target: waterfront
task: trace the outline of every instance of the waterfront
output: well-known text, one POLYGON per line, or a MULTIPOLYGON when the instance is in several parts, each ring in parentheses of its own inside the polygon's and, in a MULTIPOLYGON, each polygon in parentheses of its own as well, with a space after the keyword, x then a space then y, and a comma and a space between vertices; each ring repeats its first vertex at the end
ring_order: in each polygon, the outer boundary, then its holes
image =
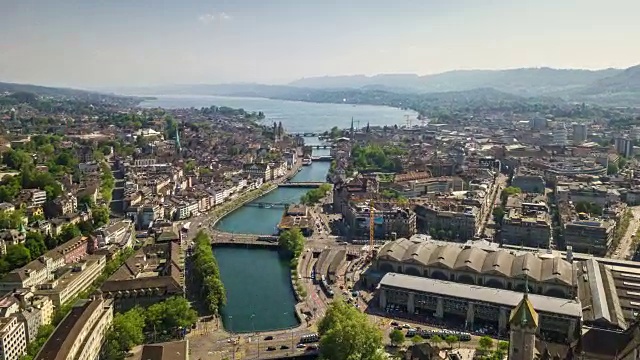
MULTIPOLYGON (((221 231, 229 233, 236 233, 266 235, 271 235, 275 233, 276 227, 282 216, 284 209, 280 207, 264 208, 245 205, 218 221, 215 227, 221 231)), ((299 188, 277 188, 271 192, 250 202, 281 203, 298 203, 301 196, 306 193, 309 189, 299 188)))
POLYGON ((226 106, 234 108, 242 108, 248 111, 263 111, 266 117, 264 123, 268 124, 281 121, 287 132, 324 132, 335 126, 342 128, 349 128, 352 117, 361 127, 365 127, 369 121, 370 126, 401 125, 405 122, 404 114, 410 114, 414 119, 417 114, 413 111, 381 106, 320 103, 301 102, 258 98, 251 98, 187 95, 161 95, 155 96, 156 100, 143 101, 139 106, 147 108, 157 107, 170 108, 188 108, 193 107, 197 108, 214 106, 226 106))
POLYGON ((289 264, 287 260, 281 259, 277 251, 265 248, 215 247, 214 252, 220 269, 221 277, 227 291, 227 305, 223 308, 221 313, 225 329, 234 332, 245 332, 275 330, 295 327, 299 322, 295 315, 295 299, 291 285, 289 264))

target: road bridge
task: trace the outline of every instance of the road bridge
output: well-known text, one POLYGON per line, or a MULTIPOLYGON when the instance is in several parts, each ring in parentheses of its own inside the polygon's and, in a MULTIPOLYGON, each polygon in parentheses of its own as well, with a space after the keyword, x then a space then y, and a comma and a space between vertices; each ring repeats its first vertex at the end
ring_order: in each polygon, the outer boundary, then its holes
POLYGON ((217 235, 219 236, 214 236, 211 241, 212 246, 244 246, 269 247, 275 247, 279 246, 277 236, 258 235, 242 234, 224 234, 227 236, 217 235))
POLYGON ((317 156, 310 158, 315 162, 329 162, 333 161, 334 157, 329 155, 330 156, 317 156))
POLYGON ((281 203, 261 202, 251 202, 244 205, 245 206, 255 207, 264 208, 287 208, 291 204, 285 203, 281 203))
POLYGON ((277 185, 280 187, 287 188, 318 188, 322 185, 326 183, 323 182, 287 182, 277 185))

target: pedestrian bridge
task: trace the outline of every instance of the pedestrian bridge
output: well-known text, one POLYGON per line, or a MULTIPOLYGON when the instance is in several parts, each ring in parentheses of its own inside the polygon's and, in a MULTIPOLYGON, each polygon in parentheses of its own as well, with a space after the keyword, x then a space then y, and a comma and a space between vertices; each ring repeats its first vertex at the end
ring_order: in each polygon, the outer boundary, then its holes
POLYGON ((317 156, 310 158, 313 160, 311 161, 320 162, 329 162, 333 161, 334 157, 329 155, 330 156, 317 156))
POLYGON ((326 183, 323 182, 286 182, 278 185, 279 187, 288 188, 318 188, 322 185, 326 183))

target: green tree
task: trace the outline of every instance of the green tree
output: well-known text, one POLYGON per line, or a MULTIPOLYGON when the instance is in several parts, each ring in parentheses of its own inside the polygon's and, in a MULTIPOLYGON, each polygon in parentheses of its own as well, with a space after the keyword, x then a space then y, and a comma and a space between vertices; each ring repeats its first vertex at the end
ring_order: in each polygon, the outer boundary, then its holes
POLYGON ((435 347, 439 347, 439 343, 440 345, 443 341, 443 340, 439 335, 435 335, 430 338, 430 341, 435 347))
POLYGON ((7 263, 10 269, 14 269, 23 266, 28 263, 31 259, 31 255, 29 250, 22 244, 16 244, 7 246, 7 251, 4 259, 7 263))
POLYGON ((492 349, 493 345, 493 340, 488 336, 482 336, 479 340, 478 345, 478 349, 482 354, 486 354, 487 353, 492 349))
POLYGON ((104 206, 97 206, 92 209, 92 215, 94 227, 97 228, 102 226, 108 224, 109 220, 109 209, 106 205, 104 206))
POLYGON ((384 358, 382 349, 383 345, 381 331, 373 324, 369 322, 367 315, 360 312, 354 307, 349 305, 342 301, 336 300, 329 305, 327 312, 318 325, 318 332, 321 337, 320 344, 320 353, 321 359, 332 360, 348 360, 352 359, 373 360, 380 360, 384 358))
POLYGON ((58 243, 63 243, 68 241, 74 238, 82 235, 78 227, 74 224, 68 224, 63 227, 59 235, 59 239, 58 243))
POLYGON ((404 343, 405 341, 405 337, 404 333, 400 330, 399 329, 395 329, 390 332, 389 336, 392 346, 398 346, 404 343))
POLYGON ((619 169, 618 164, 617 164, 614 162, 609 162, 607 169, 607 174, 610 175, 614 175, 618 173, 619 169))
POLYGON ((620 156, 618 160, 618 161, 617 165, 619 169, 624 169, 628 162, 627 158, 620 156))
POLYGON ((284 231, 280 234, 278 241, 281 249, 291 254, 293 258, 297 258, 303 252, 305 239, 300 229, 298 228, 292 228, 292 229, 284 231))
POLYGON ((191 306, 188 300, 182 297, 173 297, 160 303, 157 303, 150 306, 147 311, 147 315, 148 323, 154 327, 155 331, 170 331, 179 328, 186 328, 196 323, 198 316, 195 310, 191 308, 191 306))
POLYGON ((37 258, 46 252, 47 248, 45 242, 45 236, 38 232, 27 232, 24 246, 30 251, 30 257, 34 259, 37 258))
POLYGON ((22 150, 9 150, 3 154, 3 163, 12 169, 17 170, 22 170, 27 167, 33 165, 33 157, 28 153, 22 150))
POLYGON ((411 338, 411 342, 416 345, 419 344, 420 344, 425 340, 419 335, 415 335, 411 338))
POLYGON ((110 347, 114 347, 118 350, 114 354, 123 354, 125 353, 135 346, 143 343, 145 338, 144 335, 143 330, 145 326, 145 312, 140 308, 136 307, 124 313, 120 313, 115 315, 111 326, 107 334, 106 339, 110 347))
POLYGON ((502 224, 502 221, 505 215, 505 211, 503 207, 501 206, 499 206, 494 208, 492 213, 495 224, 502 224))
POLYGON ((17 210, 13 211, 0 211, 0 229, 17 229, 23 221, 24 216, 22 210, 17 210))
POLYGON ((510 186, 502 190, 501 197, 501 199, 503 203, 505 203, 508 197, 511 196, 518 194, 520 194, 522 192, 520 188, 518 187, 517 187, 510 186))
POLYGON ((452 345, 459 341, 459 339, 457 336, 453 335, 447 335, 444 340, 449 346, 451 348, 454 346, 452 345))
POLYGON ((195 246, 192 258, 195 278, 195 281, 201 285, 201 296, 206 299, 209 311, 217 315, 220 309, 226 302, 226 292, 223 284, 220 278, 220 274, 218 266, 211 247, 210 237, 200 230, 194 239, 195 246))

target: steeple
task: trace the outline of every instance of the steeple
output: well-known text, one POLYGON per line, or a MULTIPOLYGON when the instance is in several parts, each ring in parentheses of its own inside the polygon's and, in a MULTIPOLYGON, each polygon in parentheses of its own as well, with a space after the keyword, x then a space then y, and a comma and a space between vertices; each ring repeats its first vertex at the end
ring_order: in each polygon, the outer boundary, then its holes
POLYGON ((529 327, 538 328, 538 315, 528 297, 529 288, 528 287, 528 274, 525 281, 525 291, 523 295, 523 298, 517 306, 512 310, 510 318, 510 323, 512 326, 515 325, 522 327, 529 327))
POLYGON ((520 302, 511 312, 509 320, 510 327, 509 360, 534 360, 536 351, 535 345, 539 321, 539 317, 528 296, 528 274, 526 274, 525 283, 525 291, 520 302))
POLYGON ((181 146, 179 132, 179 126, 176 125, 175 130, 175 143, 176 151, 177 153, 181 153, 181 146))
POLYGON ((354 133, 354 121, 353 116, 351 120, 350 133, 350 138, 353 139, 354 133))

